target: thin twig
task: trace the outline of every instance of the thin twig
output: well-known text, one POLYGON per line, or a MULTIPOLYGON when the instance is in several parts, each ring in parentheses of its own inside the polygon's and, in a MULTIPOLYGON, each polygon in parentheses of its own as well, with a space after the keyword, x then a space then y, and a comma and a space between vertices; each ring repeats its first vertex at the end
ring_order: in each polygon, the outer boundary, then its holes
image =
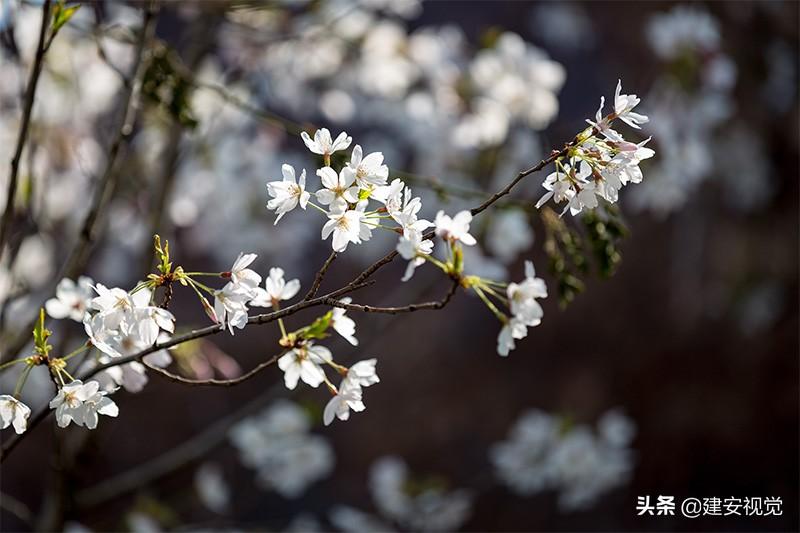
POLYGON ((317 274, 308 293, 304 296, 303 301, 307 301, 316 296, 325 275, 332 262, 336 259, 338 253, 333 250, 317 274))
POLYGON ((28 83, 26 88, 23 112, 15 151, 12 159, 7 190, 6 205, 0 223, 0 254, 1 254, 9 234, 14 207, 18 178, 19 167, 21 156, 27 141, 38 82, 42 69, 45 52, 46 33, 50 23, 50 14, 51 0, 46 0, 42 8, 42 19, 37 48, 28 83))
POLYGON ((325 301, 325 305, 329 305, 333 307, 337 307, 349 310, 369 313, 398 314, 418 311, 421 310, 437 310, 441 309, 447 305, 455 293, 459 285, 459 280, 454 280, 446 295, 440 300, 395 307, 384 307, 365 305, 361 304, 347 303, 336 299, 330 298, 325 301))
POLYGON ((209 379, 201 380, 186 378, 177 374, 170 372, 165 369, 153 366, 144 361, 143 364, 153 371, 164 376, 172 381, 186 385, 195 386, 220 386, 227 387, 239 384, 253 377, 265 369, 275 364, 278 360, 285 352, 281 352, 280 354, 272 356, 271 358, 261 363, 246 373, 235 378, 222 380, 218 379, 209 379))

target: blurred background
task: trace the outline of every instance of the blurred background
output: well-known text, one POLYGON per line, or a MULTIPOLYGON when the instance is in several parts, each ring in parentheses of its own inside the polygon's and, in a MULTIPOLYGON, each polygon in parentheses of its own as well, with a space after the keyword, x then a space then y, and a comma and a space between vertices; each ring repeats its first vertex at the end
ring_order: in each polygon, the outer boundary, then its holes
MULTIPOLYGON (((225 271, 241 251, 259 254, 253 266, 264 277, 276 265, 307 288, 329 252, 315 212, 291 212, 274 227, 264 183, 278 179, 284 161, 309 171, 309 190, 316 190, 315 161, 299 139, 300 130, 346 130, 366 152, 382 151, 391 176, 402 178, 423 200, 423 216, 473 207, 576 134, 595 113, 601 94, 609 102, 618 79, 650 118, 634 142, 649 137, 656 156, 642 164, 644 181, 622 191, 618 210, 546 223, 534 207, 547 171, 527 177, 510 200, 472 223, 480 244, 466 256, 466 272, 518 281, 529 258, 549 286, 544 319, 507 359, 496 355, 498 324, 478 299, 459 293, 444 311, 391 316, 355 314, 357 349, 336 335, 324 342, 343 364, 376 356, 381 382, 365 391, 366 411, 323 428, 324 389, 285 390, 277 367, 232 388, 185 387, 153 374, 143 392, 115 394, 121 413, 94 431, 37 426, 1 468, 2 530, 184 530, 791 531, 798 530, 798 4, 794 2, 418 2, 414 0, 162 3, 148 55, 137 119, 113 169, 114 185, 96 229, 96 240, 78 272, 108 286, 131 288, 152 269, 152 234, 169 239, 175 263, 196 271, 225 271), (637 516, 637 496, 688 498, 781 498, 781 516, 637 516)), ((145 5, 137 2, 86 2, 56 37, 46 57, 8 239, 0 261, 0 355, 10 349, 55 285, 84 222, 114 135, 145 5)), ((18 133, 23 92, 40 30, 41 4, 2 0, 0 14, 0 157, 10 161, 18 133)), ((232 377, 277 353, 278 328, 251 326, 233 337, 221 334, 174 349, 172 371, 191 377, 232 377)), ((447 290, 434 270, 423 268, 404 285, 399 262, 379 272, 376 285, 357 292, 357 302, 397 306, 437 298, 447 290)), ((380 235, 340 256, 325 279, 322 290, 337 288, 395 246, 393 235, 380 235)), ((209 324, 192 291, 177 291, 171 306, 181 331, 209 324)), ((50 324, 56 349, 67 352, 84 341, 82 324, 63 319, 50 324)), ((33 372, 22 397, 35 410, 53 396, 48 377, 33 372)), ((7 370, 0 378, 2 392, 12 390, 18 374, 7 370)), ((312 309, 289 320, 295 328, 316 316, 312 309)), ((6 205, 7 171, 0 173, 0 205, 6 205)))

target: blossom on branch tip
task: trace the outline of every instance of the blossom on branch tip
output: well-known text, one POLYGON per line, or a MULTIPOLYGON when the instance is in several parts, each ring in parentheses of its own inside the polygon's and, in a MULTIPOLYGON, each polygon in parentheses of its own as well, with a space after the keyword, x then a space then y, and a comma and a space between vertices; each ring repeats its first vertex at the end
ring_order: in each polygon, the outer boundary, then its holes
POLYGON ((631 111, 640 103, 640 99, 636 94, 626 95, 621 94, 621 80, 619 80, 615 90, 614 107, 614 111, 618 118, 633 128, 640 129, 639 125, 647 123, 650 119, 646 116, 631 111))
POLYGON ((472 215, 467 209, 458 213, 452 218, 444 213, 444 211, 438 211, 434 222, 436 227, 436 234, 444 239, 452 243, 459 241, 466 245, 471 246, 476 244, 476 240, 469 232, 470 223, 472 219, 472 215))
POLYGON ((274 224, 277 224, 280 219, 288 212, 294 209, 299 204, 301 208, 305 210, 311 195, 305 190, 306 178, 305 170, 302 171, 299 179, 296 179, 295 170, 291 165, 283 164, 282 167, 283 181, 273 181, 267 183, 267 190, 272 199, 268 201, 267 206, 268 210, 275 210, 277 216, 274 224))
POLYGON ((360 386, 351 382, 346 378, 342 382, 336 394, 330 399, 325 408, 323 414, 323 421, 326 426, 331 424, 335 418, 345 421, 349 419, 351 409, 356 412, 364 411, 366 408, 362 400, 362 391, 360 386))
POLYGON ((334 152, 347 149, 350 145, 352 141, 352 137, 348 136, 345 132, 341 132, 333 141, 329 129, 321 128, 315 132, 313 141, 306 132, 302 132, 301 136, 308 149, 313 153, 328 157, 334 152))
POLYGON ((21 434, 25 432, 27 428, 27 422, 32 410, 26 405, 12 396, 8 395, 0 395, 0 419, 2 422, 2 429, 7 429, 11 424, 17 434, 21 434))

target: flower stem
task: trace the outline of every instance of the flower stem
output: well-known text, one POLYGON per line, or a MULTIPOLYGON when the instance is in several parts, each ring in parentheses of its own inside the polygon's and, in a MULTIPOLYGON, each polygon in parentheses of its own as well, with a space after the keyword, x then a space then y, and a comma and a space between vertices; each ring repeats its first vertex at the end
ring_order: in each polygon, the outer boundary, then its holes
POLYGON ((28 377, 28 376, 34 365, 29 364, 22 372, 16 384, 13 394, 13 398, 19 399, 19 395, 21 392, 28 377))
POLYGON ((18 359, 6 362, 7 363, 0 364, 0 370, 4 369, 17 363, 24 362, 26 362, 26 358, 21 358, 23 359, 18 359))
POLYGON ((61 359, 65 361, 83 352, 92 346, 88 342, 83 345, 77 349, 63 357, 61 359))
POLYGON ((506 315, 498 310, 494 303, 488 298, 480 287, 475 284, 472 288, 476 293, 499 320, 504 324, 507 320, 506 315))

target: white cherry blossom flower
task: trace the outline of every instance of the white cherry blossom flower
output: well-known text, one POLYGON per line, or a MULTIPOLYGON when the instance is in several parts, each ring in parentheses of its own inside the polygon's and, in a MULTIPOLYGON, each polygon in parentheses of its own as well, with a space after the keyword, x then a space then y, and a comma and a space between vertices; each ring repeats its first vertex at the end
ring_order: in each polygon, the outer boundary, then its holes
POLYGON ((360 361, 350 366, 346 376, 346 380, 355 385, 361 387, 365 387, 381 382, 376 372, 376 367, 377 359, 373 358, 360 361))
POLYGON ((120 288, 108 288, 99 283, 93 287, 99 296, 92 299, 92 307, 100 312, 106 329, 113 330, 118 329, 121 323, 132 315, 134 309, 138 304, 145 305, 149 303, 150 292, 145 290, 132 294, 120 288), (147 302, 142 300, 143 296, 147 298, 147 302))
POLYGON ((352 169, 345 167, 338 174, 330 167, 326 166, 317 170, 317 174, 320 178, 324 188, 319 190, 315 193, 317 200, 323 205, 330 205, 332 210, 345 210, 348 204, 354 204, 358 202, 359 188, 355 185, 355 174, 352 169))
POLYGON ((341 132, 334 141, 328 129, 324 128, 316 130, 313 141, 306 132, 302 132, 301 136, 308 149, 313 153, 327 157, 336 151, 348 149, 352 141, 352 137, 348 136, 345 132, 341 132))
POLYGON ((527 327, 520 318, 513 317, 503 326, 498 336, 497 343, 497 348, 498 354, 505 357, 509 354, 511 350, 515 349, 515 340, 521 339, 527 337, 527 327))
MULTIPOLYGON (((334 307, 332 311, 331 324, 334 330, 338 333, 352 345, 357 347, 358 341, 355 336, 355 324, 354 320, 346 315, 346 309, 337 307, 334 307)), ((340 300, 342 302, 348 304, 353 300, 349 297, 345 297, 340 300)))
POLYGON ((77 283, 70 279, 65 278, 60 281, 56 289, 56 297, 48 300, 44 305, 49 316, 55 319, 69 318, 74 321, 81 322, 90 305, 94 294, 92 288, 93 282, 91 278, 84 276, 80 276, 77 283))
POLYGON ((469 232, 469 228, 472 216, 468 209, 458 213, 452 218, 444 213, 444 211, 438 211, 434 222, 436 227, 436 234, 444 239, 452 243, 459 241, 466 245, 471 246, 476 244, 476 240, 469 232))
POLYGON ((646 116, 631 111, 640 103, 640 99, 636 94, 626 95, 621 94, 621 80, 619 80, 615 90, 614 107, 614 111, 618 118, 633 128, 640 129, 639 125, 647 123, 650 119, 646 116))
POLYGON ((227 327, 232 336, 234 333, 233 328, 243 329, 247 323, 248 315, 247 303, 252 297, 252 293, 241 288, 230 282, 220 290, 215 291, 215 296, 214 311, 219 323, 227 327))
POLYGON ((306 178, 305 170, 302 170, 300 177, 296 180, 295 170, 291 165, 283 164, 282 167, 283 181, 273 181, 267 183, 267 190, 272 199, 268 201, 267 206, 268 210, 275 210, 277 216, 274 224, 277 224, 280 219, 288 212, 294 209, 299 204, 301 208, 305 210, 311 195, 305 190, 306 178))
POLYGON ((431 254, 433 250, 433 242, 428 239, 423 239, 422 233, 418 231, 406 231, 399 239, 396 249, 399 254, 405 259, 409 261, 404 275, 402 281, 408 281, 413 275, 417 267, 423 264, 426 260, 421 256, 426 256, 431 254))
POLYGON ((173 314, 167 310, 159 307, 152 306, 148 306, 143 308, 138 308, 134 310, 134 318, 135 322, 138 326, 138 333, 141 340, 147 347, 151 346, 156 340, 161 330, 174 334, 174 326, 175 318, 173 314))
POLYGON ((388 213, 394 217, 394 216, 402 211, 403 193, 405 186, 404 182, 399 179, 394 179, 389 185, 385 185, 375 188, 372 192, 371 197, 384 204, 388 213))
POLYGON ((294 348, 290 352, 283 355, 278 361, 279 368, 284 371, 285 386, 290 390, 294 390, 299 380, 301 380, 310 386, 315 388, 324 381, 324 372, 319 365, 332 360, 332 355, 329 349, 322 346, 317 346, 310 343, 294 348))
POLYGON ((328 214, 329 219, 322 228, 321 236, 324 241, 333 233, 332 245, 332 249, 337 252, 344 252, 349 243, 353 243, 358 244, 370 238, 371 234, 370 228, 364 219, 364 210, 366 206, 366 202, 360 202, 355 209, 345 210, 332 209, 328 214))
POLYGON ((11 424, 17 434, 21 434, 25 432, 27 428, 27 422, 32 410, 26 405, 12 396, 8 395, 0 395, 0 419, 2 422, 2 429, 7 429, 11 424))
POLYGON ((535 270, 532 261, 525 261, 525 267, 526 277, 524 281, 518 284, 513 282, 508 284, 507 291, 511 312, 514 316, 527 326, 536 326, 540 324, 543 313, 542 308, 535 298, 543 298, 547 297, 547 289, 544 280, 535 276, 535 270))
POLYGON ((345 421, 349 419, 351 409, 356 412, 360 412, 366 409, 362 399, 362 392, 360 387, 345 379, 342 382, 336 394, 330 399, 325 408, 323 414, 323 421, 326 426, 331 424, 335 418, 345 421))
POLYGON ((83 403, 83 422, 88 429, 96 429, 100 414, 112 417, 117 417, 119 413, 118 407, 113 400, 107 397, 108 392, 104 390, 99 390, 99 383, 96 381, 91 381, 84 385, 88 392, 94 391, 83 403))
POLYGON ((388 179, 389 170, 387 165, 383 164, 383 154, 380 152, 373 152, 364 157, 361 146, 357 144, 353 149, 348 167, 354 172, 356 181, 359 187, 363 189, 371 189, 371 188, 385 185, 388 179))
POLYGON ((245 287, 251 290, 256 288, 261 283, 261 276, 251 269, 247 268, 257 258, 257 254, 252 253, 248 254, 240 253, 233 265, 230 271, 230 278, 231 282, 239 286, 245 287))
POLYGON ((265 283, 266 289, 256 288, 256 296, 250 303, 250 305, 260 307, 268 307, 278 305, 280 301, 292 299, 296 295, 300 288, 300 282, 297 278, 286 282, 284 279, 284 269, 277 267, 270 268, 270 274, 265 283))
POLYGON ((96 381, 91 381, 84 383, 80 380, 75 380, 59 388, 58 395, 49 402, 50 409, 56 409, 56 419, 59 427, 67 427, 71 422, 93 429, 97 426, 98 414, 116 417, 118 413, 118 409, 115 403, 106 397, 107 391, 100 391, 100 384, 96 381))

